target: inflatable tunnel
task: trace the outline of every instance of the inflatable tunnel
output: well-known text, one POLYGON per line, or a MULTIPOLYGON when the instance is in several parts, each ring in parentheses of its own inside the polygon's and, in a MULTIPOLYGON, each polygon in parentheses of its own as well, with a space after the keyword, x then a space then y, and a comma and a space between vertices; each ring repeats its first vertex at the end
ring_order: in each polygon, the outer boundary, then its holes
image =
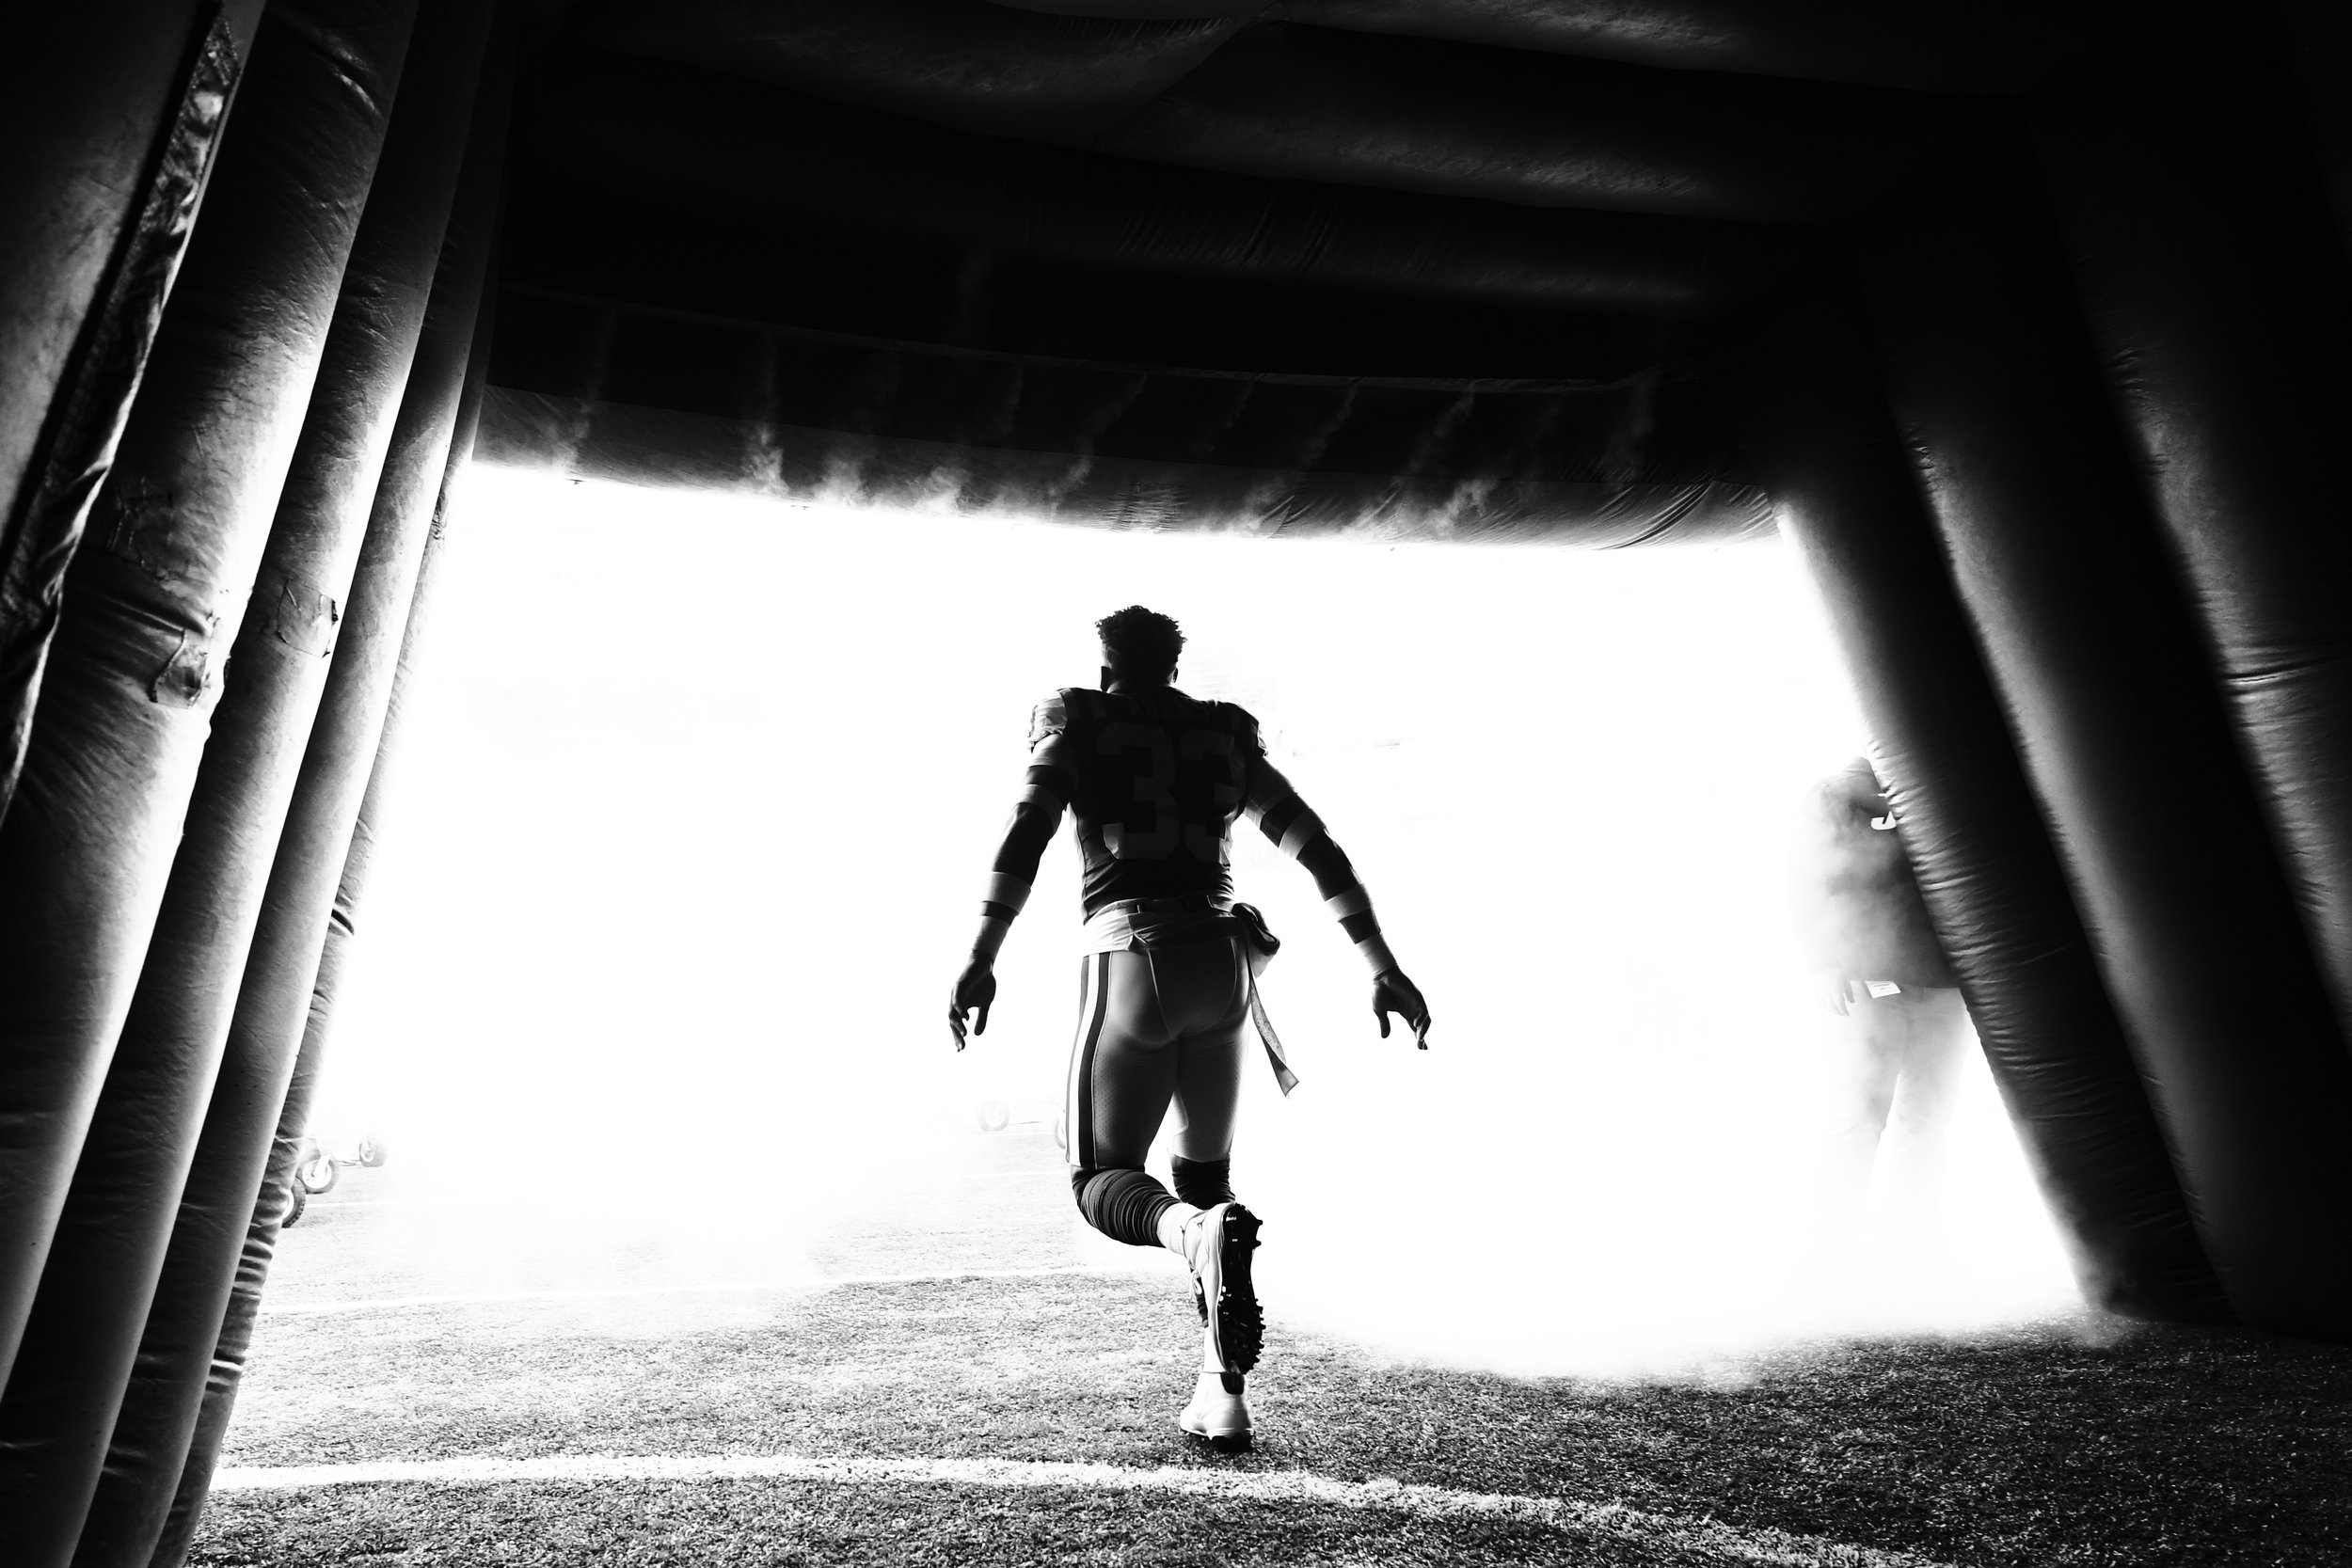
POLYGON ((2115 1312, 2352 1338, 2352 13, 2323 0, 88 0, 27 21, 0 71, 0 1528, 10 1564, 171 1568, 184 1558, 232 1406, 359 906, 450 478, 469 461, 767 496, 902 504, 1099 527, 1607 548, 1788 537, 1829 606, 1929 908, 2087 1300, 2115 1312))

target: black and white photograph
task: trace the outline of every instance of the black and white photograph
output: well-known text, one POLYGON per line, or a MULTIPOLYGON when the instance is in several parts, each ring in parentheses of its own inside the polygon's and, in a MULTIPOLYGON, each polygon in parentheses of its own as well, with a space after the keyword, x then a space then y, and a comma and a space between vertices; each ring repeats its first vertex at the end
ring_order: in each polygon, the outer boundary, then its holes
POLYGON ((2352 5, 2328 0, 73 0, 13 17, 0 59, 0 1568, 2345 1568, 2352 1515, 2352 5))

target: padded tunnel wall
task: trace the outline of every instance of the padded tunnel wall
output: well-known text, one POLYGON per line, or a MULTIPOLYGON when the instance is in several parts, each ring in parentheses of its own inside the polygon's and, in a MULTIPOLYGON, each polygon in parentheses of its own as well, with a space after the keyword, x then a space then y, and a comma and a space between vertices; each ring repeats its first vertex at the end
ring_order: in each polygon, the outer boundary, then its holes
POLYGON ((2218 31, 2201 10, 2168 3, 2153 8, 2129 45, 2103 55, 2037 101, 2033 130, 2090 339, 2199 632, 2344 1028, 2352 1031, 2352 527, 2345 527, 2344 474, 2352 468, 2352 267, 2328 207, 2328 177, 2305 131, 2287 40, 2254 13, 2218 31), (2205 90, 2185 98, 2163 86, 2194 75, 2205 90))
POLYGON ((0 74, 0 362, 10 369, 0 393, 0 817, 15 789, 67 566, 126 419, 186 244, 262 8, 262 0, 91 0, 91 4, 44 8, 18 21, 0 74))
MULTIPOLYGON (((46 1513, 72 1531, 106 1449, 175 1221, 169 1195, 188 1191, 197 1129, 220 1097, 223 1053, 241 1006, 267 877, 322 687, 446 220, 482 25, 470 9, 462 28, 440 25, 440 8, 428 6, 424 23, 402 47, 399 94, 349 253, 304 421, 230 662, 236 673, 215 707, 161 906, 51 1250, 20 1359, 0 1400, 0 1452, 8 1453, 21 1530, 46 1513)), ((274 13, 262 70, 283 46, 274 13)))
MULTIPOLYGON (((194 785, 225 657, 241 623, 321 359, 342 271, 384 135, 382 110, 406 43, 406 8, 352 2, 347 11, 264 20, 237 103, 245 134, 230 138, 167 309, 112 468, 93 506, 94 527, 66 575, 70 604, 52 639, 23 776, 0 832, 0 947, 11 968, 0 989, 0 1066, 13 1138, 0 1159, 12 1200, 0 1224, 35 1227, 37 1239, 10 1237, 0 1343, 12 1358, 75 1160, 139 975, 194 785), (348 91, 351 71, 364 71, 373 94, 348 91)), ((234 985, 231 975, 206 975, 206 986, 234 985)))
POLYGON ((1873 736, 1873 761, 1886 784, 1928 907, 1964 994, 1994 1078, 2090 1302, 2119 1311, 2178 1321, 2227 1320, 2231 1312, 2196 1234, 2185 1198, 2013 745, 1882 389, 1873 345, 1850 303, 1856 292, 1850 277, 1774 322, 1757 349, 1749 422, 1788 533, 1820 589, 1873 736))
POLYGON ((60 1211, 12 1201, 5 1215, 36 1243, 7 1255, 0 1301, 30 1297, 0 1396, 0 1543, 10 1564, 150 1562, 183 1476, 305 1019, 328 908, 371 767, 427 527, 449 461, 504 173, 506 49, 492 90, 477 90, 493 10, 456 1, 379 0, 275 0, 262 20, 183 267, 165 299, 134 293, 114 302, 130 326, 162 313, 126 431, 95 512, 109 526, 72 556, 18 802, 0 847, 0 920, 39 927, 47 947, 13 943, 5 957, 6 1117, 19 1157, 65 1154, 74 1172, 60 1211))
MULTIPOLYGON (((159 1555, 176 1560, 206 1492, 235 1395, 309 1111, 334 992, 326 958, 349 935, 371 844, 364 801, 377 799, 397 697, 430 596, 429 566, 440 536, 450 478, 469 459, 485 359, 485 277, 490 266, 513 65, 512 38, 495 40, 467 107, 466 163, 432 285, 432 294, 321 705, 268 880, 262 919, 157 1294, 80 1558, 84 1564, 141 1564, 159 1555)), ((462 20, 478 55, 487 13, 469 5, 444 5, 444 16, 462 20)))
POLYGON ((1866 236, 1866 293, 1895 412, 2118 1013, 2161 1124, 2202 1243, 2236 1312, 2262 1326, 2342 1337, 2352 1332, 2352 1253, 2342 1245, 2342 1216, 2352 1208, 2352 1068, 2299 914, 2172 557, 2163 546, 2147 483, 2111 404, 2026 142, 2001 144, 1899 205, 1866 236))
MULTIPOLYGON (((260 8, 258 1, 227 17, 194 8, 144 7, 126 19, 99 5, 50 17, 50 33, 8 55, 7 142, 6 216, 1 328, 12 372, 0 388, 6 447, 0 484, 10 499, 0 518, 0 822, 16 792, 64 582, 94 489, 110 466, 190 231, 260 8), (106 46, 126 20, 138 24, 142 47, 119 54, 106 46)), ((0 999, 0 1038, 18 1048, 0 1055, 0 1368, 12 1361, 79 1133, 74 1104, 96 1085, 57 1039, 25 1049, 41 1027, 0 999)), ((23 975, 46 966, 34 952, 23 975)))
POLYGON ((369 768, 438 473, 446 456, 486 249, 485 184, 494 195, 503 101, 495 89, 479 91, 490 12, 468 0, 424 0, 404 78, 417 89, 401 99, 361 240, 382 233, 366 275, 356 252, 346 295, 364 291, 400 328, 369 332, 369 372, 315 411, 347 428, 364 419, 373 461, 365 482, 338 497, 340 616, 330 660, 310 649, 300 678, 315 720, 284 767, 285 811, 256 901, 254 929, 154 1294, 76 1561, 87 1565, 147 1562, 188 1459, 251 1226, 301 1041, 333 896, 369 768), (444 296, 437 320, 428 310, 429 293, 444 296), (461 196, 472 208, 459 219, 452 207, 461 196))
MULTIPOLYGON (((413 508, 403 515, 425 535, 408 562, 415 573, 405 601, 386 594, 383 609, 405 616, 396 645, 387 637, 385 646, 395 656, 373 713, 377 744, 369 765, 322 942, 298 1050, 240 1257, 233 1289, 206 1375, 200 1407, 167 1519, 150 1560, 174 1564, 185 1557, 201 1515, 230 1424, 292 1192, 294 1175, 335 1021, 343 966, 358 930, 358 914, 386 811, 405 696, 433 603, 432 583, 445 534, 451 487, 472 453, 486 368, 488 332, 476 332, 463 366, 438 365, 439 375, 426 381, 421 354, 419 391, 439 391, 432 401, 447 418, 437 491, 387 493, 413 508), (444 377, 463 372, 462 388, 444 377)), ((421 480, 433 477, 421 415, 410 474, 421 480)), ((365 600, 355 599, 354 621, 365 612, 365 600)), ((356 741, 363 726, 354 723, 345 733, 356 741)))

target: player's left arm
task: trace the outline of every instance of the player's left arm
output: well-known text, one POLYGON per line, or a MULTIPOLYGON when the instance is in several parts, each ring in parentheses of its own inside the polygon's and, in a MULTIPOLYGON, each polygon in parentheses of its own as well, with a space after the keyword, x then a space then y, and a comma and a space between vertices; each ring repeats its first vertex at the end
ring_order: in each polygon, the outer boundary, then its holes
POLYGON ((1314 878, 1318 892, 1374 974, 1373 1007, 1383 1037, 1390 1036, 1390 1013, 1399 1015, 1414 1030, 1418 1047, 1425 1050, 1431 1013, 1422 993, 1402 970, 1383 935, 1371 899, 1343 850, 1289 782, 1263 755, 1250 758, 1243 810, 1263 833, 1314 878))
POLYGON ((969 958, 952 990, 949 1024, 957 1051, 964 1048, 968 1025, 971 1034, 983 1034, 997 987, 992 967, 1011 925, 1028 900, 1043 853, 1057 831, 1062 814, 1072 797, 1073 778, 1059 757, 1057 734, 1041 741, 993 860, 983 894, 979 924, 969 958))

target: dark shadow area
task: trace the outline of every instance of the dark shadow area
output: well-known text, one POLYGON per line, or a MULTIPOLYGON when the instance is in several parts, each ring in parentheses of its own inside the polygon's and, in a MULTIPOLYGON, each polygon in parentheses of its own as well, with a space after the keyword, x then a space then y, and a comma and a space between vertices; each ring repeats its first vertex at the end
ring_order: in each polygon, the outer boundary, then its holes
POLYGON ((1731 1386, 1530 1384, 1422 1371, 1387 1372, 1343 1393, 1361 1425, 1313 1464, 1384 1463, 1390 1474, 1497 1490, 1613 1497, 1635 1508, 1691 1513, 1973 1563, 2339 1563, 2352 1545, 2352 1486, 2340 1461, 2352 1444, 2352 1348, 2231 1330, 2141 1324, 2086 1316, 1963 1339, 1860 1340, 1790 1352, 1755 1367, 1753 1381, 1731 1386), (1424 1405, 1448 1411, 1444 1424, 1424 1424, 1411 1414, 1424 1405), (1364 1437, 1385 1436, 1385 1462, 1364 1453, 1364 1437))

